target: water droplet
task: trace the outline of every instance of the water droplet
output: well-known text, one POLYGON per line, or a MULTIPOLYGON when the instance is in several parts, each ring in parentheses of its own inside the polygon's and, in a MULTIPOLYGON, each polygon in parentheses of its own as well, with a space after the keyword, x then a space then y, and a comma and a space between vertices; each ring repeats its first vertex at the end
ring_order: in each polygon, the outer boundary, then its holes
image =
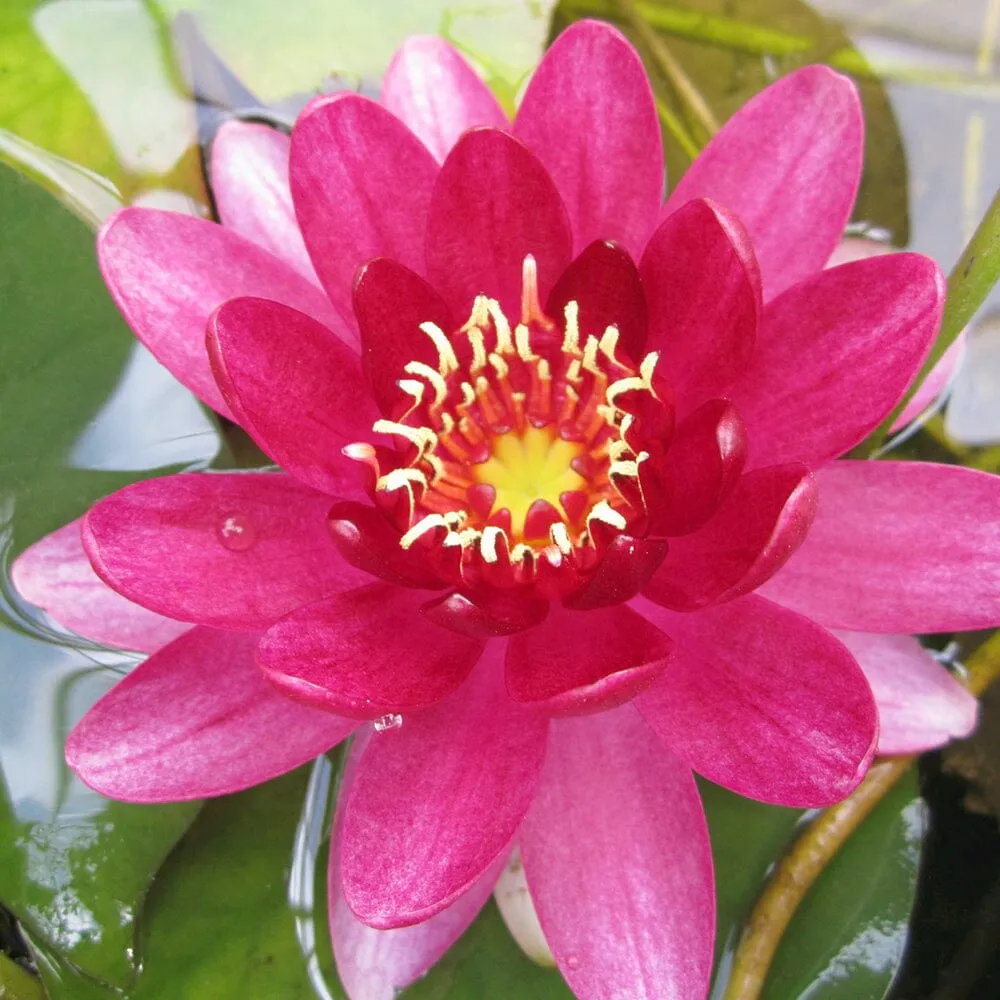
POLYGON ((569 969, 574 969, 578 968, 580 964, 580 960, 578 956, 574 955, 569 955, 566 960, 566 964, 569 969))
POLYGON ((378 732, 399 728, 403 722, 403 717, 399 714, 387 714, 373 721, 374 729, 378 732))
POLYGON ((238 552, 247 550, 256 542, 257 536, 253 523, 247 516, 239 514, 228 514, 221 517, 217 529, 217 535, 222 545, 231 551, 238 552))

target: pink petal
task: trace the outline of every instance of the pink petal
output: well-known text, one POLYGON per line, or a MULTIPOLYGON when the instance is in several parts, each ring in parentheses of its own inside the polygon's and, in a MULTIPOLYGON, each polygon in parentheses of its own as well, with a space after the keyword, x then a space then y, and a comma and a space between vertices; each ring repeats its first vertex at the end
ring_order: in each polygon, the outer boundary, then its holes
POLYGON ((594 574, 582 588, 572 593, 564 602, 567 607, 576 610, 588 610, 619 604, 631 599, 644 588, 667 554, 668 546, 666 539, 656 538, 636 538, 620 534, 608 545, 594 574))
POLYGON ((319 284, 296 221, 289 185, 288 172, 290 139, 285 133, 258 123, 230 120, 222 125, 212 142, 210 160, 210 174, 213 194, 220 219, 223 225, 264 248, 290 265, 315 284, 319 284))
POLYGON ((292 134, 290 180, 297 218, 319 278, 335 301, 349 295, 356 268, 373 257, 388 256, 421 273, 424 269, 424 232, 428 203, 438 167, 429 151, 394 115, 373 101, 356 93, 343 93, 317 98, 300 114, 292 134))
POLYGON ((356 277, 353 293, 354 307, 361 333, 363 368, 374 399, 383 414, 394 417, 401 406, 412 406, 414 398, 399 388, 399 380, 413 377, 405 368, 416 361, 439 371, 440 357, 434 342, 421 328, 422 324, 431 322, 447 335, 457 326, 446 304, 432 287, 413 271, 388 258, 377 258, 364 265, 356 277))
POLYGON ((892 433, 897 431, 915 419, 928 409, 949 385, 965 353, 966 340, 964 330, 947 349, 921 383, 890 429, 892 433))
POLYGON ((945 294, 944 280, 937 265, 925 256, 902 253, 858 261, 822 272, 788 290, 766 307, 752 363, 731 395, 747 426, 752 465, 801 461, 817 463, 839 456, 859 442, 879 424, 917 374, 938 328, 945 294))
POLYGON ((945 632, 986 628, 1000 624, 1000 478, 965 468, 914 462, 839 461, 817 473, 820 505, 808 537, 783 570, 764 586, 761 593, 830 627, 862 631, 908 633, 945 632))
POLYGON ((504 128, 508 124, 506 116, 491 91, 465 60, 448 42, 436 36, 420 35, 409 37, 396 53, 382 81, 381 103, 405 123, 414 134, 421 139, 438 161, 443 161, 462 133, 469 128, 482 125, 504 128))
POLYGON ((570 214, 576 252, 599 238, 618 240, 633 254, 640 253, 663 198, 664 170, 660 128, 653 95, 640 58, 625 38, 607 23, 583 20, 566 29, 552 45, 532 77, 515 120, 514 133, 534 151, 555 181, 570 214))
POLYGON ((98 235, 98 252, 102 273, 115 302, 136 335, 180 381, 220 414, 231 416, 212 375, 205 346, 206 324, 214 309, 230 298, 251 294, 273 299, 303 311, 333 329, 344 329, 344 322, 324 294, 294 269, 259 246, 220 225, 179 213, 128 207, 111 216, 98 235))
POLYGON ((541 716, 518 707, 505 695, 500 668, 503 643, 493 643, 478 671, 448 699, 429 710, 404 717, 400 727, 373 735, 360 762, 344 815, 341 862, 345 897, 353 912, 366 923, 383 929, 413 924, 443 910, 505 857, 513 836, 529 808, 542 767, 548 724, 541 716))
POLYGON ((410 926, 381 930, 369 926, 358 919, 348 906, 343 893, 340 860, 344 812, 363 753, 369 741, 367 737, 357 737, 352 744, 339 790, 337 809, 331 845, 328 885, 328 900, 331 934, 338 975, 351 1000, 395 1000, 396 991, 409 985, 426 973, 451 946, 471 923, 488 899, 502 866, 502 860, 487 870, 483 876, 446 908, 424 921, 410 926))
POLYGON ((804 466, 788 465, 756 470, 743 476, 712 518, 697 532, 670 540, 670 549, 665 560, 643 591, 644 595, 662 606, 680 611, 692 611, 729 600, 752 591, 777 572, 806 536, 816 508, 817 494, 815 481, 804 466))
POLYGON ((849 79, 823 66, 809 66, 791 73, 756 96, 731 118, 693 163, 669 198, 664 210, 668 215, 693 198, 711 198, 737 216, 749 232, 762 270, 767 299, 812 273, 821 269, 837 245, 850 216, 860 178, 863 149, 863 116, 856 89, 849 79))
POLYGON ((99 577, 130 600, 166 616, 218 628, 245 630, 264 628, 296 607, 369 580, 339 557, 326 529, 326 514, 331 499, 277 473, 204 474, 175 475, 133 484, 100 501, 84 518, 83 543, 99 577))
POLYGON ((364 385, 358 356, 331 331, 304 314, 277 302, 255 298, 231 299, 211 317, 208 334, 208 348, 215 376, 228 405, 249 434, 283 469, 307 485, 334 496, 365 496, 359 466, 341 453, 344 446, 370 437, 373 423, 379 416, 364 385))
POLYGON ((526 876, 544 933, 564 977, 579 1000, 678 998, 706 997, 713 956, 715 903, 710 846, 700 799, 690 771, 661 745, 630 705, 611 712, 553 723, 542 781, 519 838, 526 876))
POLYGON ((628 608, 618 605, 580 613, 553 606, 547 619, 535 628, 516 634, 509 640, 506 661, 507 688, 513 699, 555 714, 588 712, 621 704, 648 686, 665 667, 672 648, 671 639, 628 608))
POLYGON ((476 295, 483 294, 498 300, 512 326, 521 319, 522 266, 526 254, 536 257, 541 302, 547 294, 570 260, 572 242, 567 215, 555 186, 540 162, 521 142, 498 130, 483 128, 464 133, 441 168, 428 214, 426 251, 428 279, 462 318, 470 313, 476 295))
POLYGON ((17 558, 11 568, 11 577, 16 590, 30 602, 44 610, 63 627, 101 644, 148 653, 154 652, 190 629, 191 625, 167 618, 131 602, 111 589, 95 574, 83 547, 81 536, 82 520, 75 520, 32 545, 17 558))
POLYGON ((869 684, 851 653, 831 634, 808 619, 753 595, 693 614, 676 614, 646 602, 634 604, 659 628, 669 630, 676 640, 676 651, 668 672, 637 700, 637 706, 650 726, 680 759, 712 781, 749 798, 786 806, 819 807, 844 799, 863 778, 874 754, 878 727, 876 706, 869 684))
POLYGON ((618 331, 616 354, 624 355, 634 363, 641 361, 647 339, 648 309, 643 287, 636 264, 621 245, 607 241, 595 241, 578 255, 558 280, 545 305, 545 312, 559 324, 563 323, 565 306, 572 300, 579 304, 578 321, 583 341, 590 335, 600 339, 608 327, 614 325, 618 331))
POLYGON ((289 696, 354 718, 373 719, 389 713, 408 712, 434 705, 452 693, 468 676, 484 648, 481 642, 438 627, 419 614, 419 605, 427 599, 427 593, 378 584, 341 594, 299 609, 271 628, 262 639, 257 654, 258 662, 272 682, 289 696))
POLYGON ((129 802, 168 802, 228 794, 268 780, 301 765, 346 738, 357 724, 322 711, 300 706, 273 691, 255 667, 252 655, 259 635, 194 628, 140 664, 89 711, 66 739, 66 758, 71 767, 92 788, 104 795, 129 802))
POLYGON ((656 230, 642 258, 639 268, 650 309, 650 328, 646 349, 659 351, 658 371, 666 377, 677 394, 679 411, 683 414, 708 399, 724 394, 731 384, 744 373, 753 350, 761 306, 760 274, 749 241, 741 225, 716 205, 697 199, 679 209, 656 230))
POLYGON ((977 723, 978 701, 914 637, 903 635, 881 635, 862 632, 836 631, 835 635, 856 657, 872 688, 878 709, 879 719, 878 754, 912 754, 939 747, 953 738, 965 737, 973 731, 977 723))

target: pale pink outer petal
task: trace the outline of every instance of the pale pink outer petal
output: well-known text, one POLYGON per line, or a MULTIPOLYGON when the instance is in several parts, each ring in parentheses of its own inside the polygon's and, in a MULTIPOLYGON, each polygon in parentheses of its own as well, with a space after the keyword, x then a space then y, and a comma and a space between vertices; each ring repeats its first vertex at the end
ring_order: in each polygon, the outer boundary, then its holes
MULTIPOLYGON (((966 338, 964 330, 941 357, 919 386, 890 429, 891 433, 896 432, 919 416, 932 405, 935 400, 948 385, 956 371, 964 355, 966 338)), ((855 237, 846 237, 839 244, 827 264, 828 268, 856 260, 885 255, 896 251, 892 247, 874 240, 855 237)))
POLYGON ((606 1000, 611 997, 632 1000, 702 1000, 706 994, 712 964, 715 912, 712 860, 707 826, 692 772, 664 747, 630 704, 598 715, 553 722, 541 785, 519 836, 525 874, 544 933, 564 977, 579 1000, 606 1000))
POLYGON ((165 617, 131 602, 108 587, 95 573, 84 550, 81 535, 82 519, 77 519, 45 537, 24 551, 11 566, 11 578, 16 589, 25 598, 48 613, 59 624, 84 637, 102 644, 151 654, 190 629, 192 625, 165 617))
POLYGON ((865 438, 881 422, 916 376, 938 329, 945 295, 944 278, 934 261, 920 254, 902 253, 849 263, 820 272, 794 286, 765 306, 752 362, 729 396, 746 423, 750 467, 796 461, 812 464, 838 457, 865 438))
POLYGON ((292 132, 290 182, 296 215, 316 271, 331 297, 338 302, 349 296, 356 269, 372 257, 387 256, 422 274, 424 270, 424 235, 428 204, 439 166, 427 148, 394 115, 370 99, 352 92, 318 97, 300 115, 292 132))
POLYGON ((888 633, 946 632, 986 628, 1000 624, 1000 477, 965 468, 915 462, 878 462, 840 460, 818 471, 819 508, 806 540, 785 566, 759 592, 831 628, 888 633))
POLYGON ((425 711, 404 715, 401 726, 374 734, 360 762, 344 815, 341 862, 345 897, 354 913, 371 926, 390 928, 416 923, 442 911, 505 857, 510 841, 530 806, 544 759, 548 723, 545 717, 516 705, 507 697, 502 678, 503 642, 493 641, 469 680, 447 700, 425 711))
POLYGON ((498 102, 484 82, 451 44, 437 36, 419 35, 409 37, 398 50, 383 77, 380 103, 405 123, 416 136, 420 138, 440 163, 466 129, 481 125, 507 127, 508 120, 498 102))
POLYGON ((651 231, 663 198, 664 170, 661 133, 654 98, 641 60, 630 44, 616 29, 603 22, 583 20, 566 29, 551 46, 532 77, 514 122, 514 133, 534 151, 553 178, 570 215, 576 253, 597 239, 618 240, 637 258, 651 231))
POLYGON ((172 374, 207 404, 224 415, 232 417, 212 376, 205 344, 206 323, 213 310, 230 298, 253 294, 283 302, 308 314, 346 338, 344 322, 325 295, 293 268, 259 246, 220 225, 180 213, 129 207, 111 216, 98 234, 97 245, 101 270, 112 297, 136 335, 172 374))
POLYGON ((868 681, 852 655, 832 634, 810 620, 753 595, 697 613, 677 614, 640 599, 631 605, 676 638, 676 651, 667 672, 635 702, 649 725, 680 759, 710 780, 747 797, 779 805, 802 807, 826 806, 845 798, 864 777, 875 751, 878 722, 876 706, 868 681))
POLYGON ((860 178, 863 149, 863 117, 857 91, 849 79, 824 66, 811 66, 795 71, 768 87, 740 109, 721 129, 680 180, 663 210, 667 215, 695 197, 712 198, 737 217, 749 231, 762 272, 765 298, 770 298, 812 272, 820 270, 834 251, 850 216, 860 178))
POLYGON ((284 133, 263 124, 231 120, 222 125, 212 142, 209 167, 213 194, 220 219, 223 225, 263 247, 293 267, 314 284, 319 284, 295 217, 288 177, 290 138, 284 133))
MULTIPOLYGON (((350 1000, 394 1000, 398 991, 421 977, 458 939, 486 903, 503 866, 503 856, 476 882, 450 905, 425 921, 405 927, 381 930, 369 926, 358 919, 347 904, 342 889, 340 860, 344 806, 348 799, 359 762, 369 741, 369 735, 358 735, 352 744, 341 781, 331 843, 328 877, 328 908, 332 941, 338 974, 350 1000)), ((377 739, 380 734, 373 734, 370 738, 377 739)))
POLYGON ((301 706, 274 692, 254 664, 253 655, 258 636, 252 633, 234 633, 195 628, 144 661, 94 705, 70 734, 66 743, 66 761, 87 785, 106 796, 126 801, 152 803, 195 799, 238 791, 290 771, 345 739, 358 723, 325 712, 301 706))
POLYGON ((969 735, 976 726, 978 710, 977 699, 912 636, 836 631, 834 635, 851 650, 871 684, 878 708, 880 720, 878 754, 902 754, 917 753, 940 746, 952 739, 969 735))

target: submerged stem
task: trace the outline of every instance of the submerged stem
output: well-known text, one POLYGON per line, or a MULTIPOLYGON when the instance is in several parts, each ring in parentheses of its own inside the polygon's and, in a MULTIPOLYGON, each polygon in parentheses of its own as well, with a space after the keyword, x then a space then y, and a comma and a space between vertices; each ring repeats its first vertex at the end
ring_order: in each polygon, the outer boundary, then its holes
MULTIPOLYGON (((794 842, 788 853, 778 862, 767 885, 755 903, 735 952, 732 968, 722 1000, 758 1000, 783 935, 800 905, 832 859, 851 835, 916 761, 917 756, 887 757, 873 765, 862 784, 844 801, 823 811, 794 842)), ((978 697, 1000 676, 1000 633, 996 633, 969 658, 964 685, 978 697)))

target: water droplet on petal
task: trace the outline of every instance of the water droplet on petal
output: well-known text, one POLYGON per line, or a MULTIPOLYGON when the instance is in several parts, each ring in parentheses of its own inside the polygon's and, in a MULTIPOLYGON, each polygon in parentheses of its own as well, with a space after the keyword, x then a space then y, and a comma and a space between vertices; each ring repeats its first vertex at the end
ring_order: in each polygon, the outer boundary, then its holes
POLYGON ((566 964, 569 969, 574 969, 578 968, 580 964, 580 960, 578 956, 574 955, 571 955, 566 958, 566 964))
POLYGON ((374 729, 378 732, 383 732, 387 730, 397 729, 402 725, 403 719, 401 715, 391 713, 374 720, 373 725, 374 729))
POLYGON ((253 523, 247 516, 239 514, 227 514, 220 518, 217 528, 217 535, 222 545, 229 550, 235 552, 246 551, 256 542, 257 534, 253 523))

